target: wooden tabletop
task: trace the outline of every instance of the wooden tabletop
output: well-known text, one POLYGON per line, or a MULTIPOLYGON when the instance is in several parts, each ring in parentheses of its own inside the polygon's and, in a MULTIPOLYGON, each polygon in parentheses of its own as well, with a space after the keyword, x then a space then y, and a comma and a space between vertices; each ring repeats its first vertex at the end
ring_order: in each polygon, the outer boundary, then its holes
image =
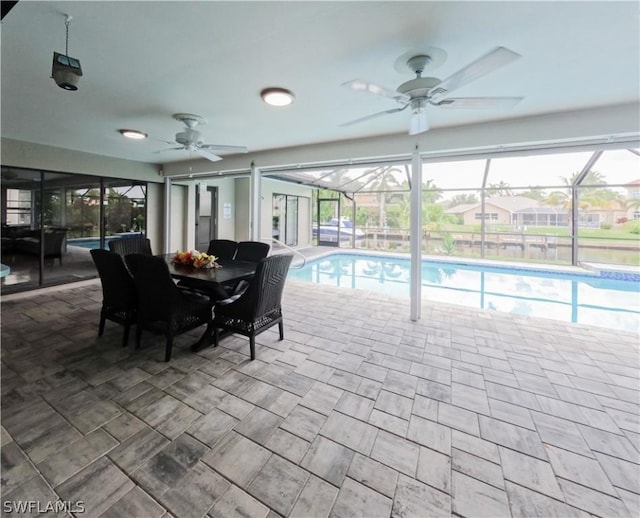
POLYGON ((166 261, 172 276, 177 279, 188 279, 203 283, 216 285, 224 283, 229 283, 252 277, 255 273, 257 263, 251 262, 219 259, 220 268, 196 268, 192 266, 175 264, 172 261, 176 254, 167 254, 162 256, 166 261))

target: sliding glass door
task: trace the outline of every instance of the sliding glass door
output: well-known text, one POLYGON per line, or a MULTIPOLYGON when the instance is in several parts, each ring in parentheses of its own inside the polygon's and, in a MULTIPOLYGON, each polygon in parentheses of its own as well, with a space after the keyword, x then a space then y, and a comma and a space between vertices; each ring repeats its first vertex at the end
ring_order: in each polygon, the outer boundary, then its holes
POLYGON ((272 237, 282 243, 288 246, 296 246, 298 242, 299 197, 290 195, 274 194, 272 202, 272 237))
POLYGON ((108 240, 146 234, 146 184, 138 184, 132 181, 71 174, 3 167, 1 188, 2 248, 1 263, 10 268, 10 273, 1 280, 1 293, 9 293, 96 277, 96 271, 89 252, 93 248, 107 247, 108 240))

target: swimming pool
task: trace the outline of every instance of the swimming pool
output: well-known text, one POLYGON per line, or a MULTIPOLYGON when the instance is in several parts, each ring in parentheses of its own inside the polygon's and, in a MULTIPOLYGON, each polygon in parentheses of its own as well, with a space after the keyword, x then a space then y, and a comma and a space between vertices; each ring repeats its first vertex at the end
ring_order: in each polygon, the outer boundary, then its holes
MULTIPOLYGON (((508 267, 440 261, 422 261, 422 299, 511 313, 593 325, 636 332, 640 329, 640 282, 610 279, 602 276, 541 270, 526 269, 519 265, 508 267)), ((289 278, 313 283, 380 292, 393 296, 410 298, 410 262, 408 258, 339 253, 308 261, 303 268, 290 270, 289 278)))
MULTIPOLYGON (((74 238, 72 239, 68 239, 67 242, 68 245, 77 246, 82 248, 91 249, 100 248, 100 240, 96 238, 74 238)), ((107 243, 111 240, 119 238, 117 237, 105 237, 105 243, 107 243)))

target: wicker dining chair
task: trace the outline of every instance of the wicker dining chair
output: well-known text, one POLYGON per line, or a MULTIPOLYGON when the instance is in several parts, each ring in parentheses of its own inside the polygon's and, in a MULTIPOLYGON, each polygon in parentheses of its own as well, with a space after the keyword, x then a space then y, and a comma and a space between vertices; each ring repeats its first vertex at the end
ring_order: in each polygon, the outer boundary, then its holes
POLYGON ((166 337, 165 356, 165 361, 170 361, 174 339, 178 335, 211 322, 212 314, 212 302, 205 298, 191 296, 176 286, 170 274, 167 264, 163 258, 139 254, 131 254, 126 256, 125 260, 132 274, 138 294, 136 348, 139 348, 143 329, 166 337))
POLYGON ((207 254, 216 256, 218 258, 224 260, 231 260, 235 258, 236 253, 238 245, 236 241, 224 239, 215 239, 210 241, 208 249, 207 254))
POLYGON ((130 326, 136 323, 137 301, 137 293, 133 279, 120 255, 103 249, 91 249, 90 253, 96 266, 101 281, 103 297, 99 326, 98 337, 103 335, 106 320, 110 320, 124 326, 122 346, 127 346, 130 326))
POLYGON ((284 330, 281 303, 282 295, 289 267, 292 261, 293 256, 289 254, 279 254, 262 259, 258 264, 255 276, 249 281, 245 291, 225 300, 218 302, 215 307, 213 324, 214 330, 214 346, 218 345, 220 335, 219 331, 224 330, 243 335, 249 337, 251 361, 255 359, 255 337, 264 331, 277 324, 279 328, 280 341, 284 339, 284 330))
POLYGON ((119 254, 123 257, 130 254, 136 254, 153 255, 149 238, 121 238, 123 239, 112 240, 108 242, 109 250, 119 254))
POLYGON ((259 241, 242 241, 238 243, 235 260, 244 261, 257 262, 266 257, 267 257, 270 251, 270 245, 259 241))
MULTIPOLYGON (((254 241, 244 241, 238 243, 238 246, 235 259, 239 261, 257 262, 268 256, 271 248, 270 245, 262 242, 254 241)), ((246 279, 238 282, 228 284, 224 284, 220 287, 230 296, 236 295, 246 289, 247 285, 246 279)))

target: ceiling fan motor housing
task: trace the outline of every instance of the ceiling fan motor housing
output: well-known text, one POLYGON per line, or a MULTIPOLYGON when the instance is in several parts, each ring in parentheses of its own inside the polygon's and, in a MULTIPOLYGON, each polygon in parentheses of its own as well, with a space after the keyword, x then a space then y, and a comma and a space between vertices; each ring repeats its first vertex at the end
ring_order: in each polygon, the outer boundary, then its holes
POLYGON ((175 137, 176 142, 187 147, 193 146, 197 147, 203 144, 201 137, 200 132, 190 128, 187 128, 185 131, 177 133, 175 137))
POLYGON ((428 97, 429 91, 440 83, 441 79, 430 77, 418 77, 401 84, 397 89, 399 93, 410 96, 411 98, 422 97, 428 97))

